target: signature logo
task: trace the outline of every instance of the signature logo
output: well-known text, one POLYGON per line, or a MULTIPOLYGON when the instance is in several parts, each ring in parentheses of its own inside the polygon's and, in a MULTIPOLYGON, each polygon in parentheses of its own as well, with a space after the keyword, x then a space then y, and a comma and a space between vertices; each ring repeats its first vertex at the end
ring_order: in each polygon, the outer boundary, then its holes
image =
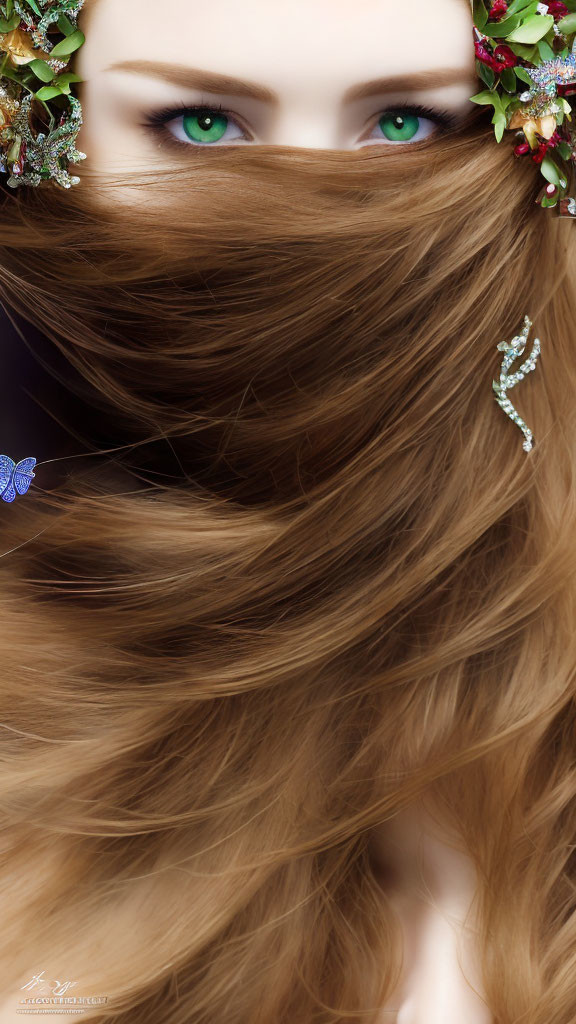
POLYGON ((19 990, 35 993, 19 1000, 16 1010, 19 1013, 33 1013, 42 1014, 50 1011, 47 1007, 57 1008, 59 1013, 82 1014, 90 1007, 108 1002, 106 996, 93 996, 67 995, 69 991, 77 985, 78 981, 45 978, 45 970, 34 974, 19 990))
POLYGON ((78 983, 75 981, 66 981, 62 982, 58 980, 53 980, 54 987, 50 988, 50 982, 42 977, 45 972, 43 971, 39 974, 33 975, 32 979, 20 988, 23 990, 31 990, 36 988, 44 993, 50 992, 55 995, 62 995, 78 983))

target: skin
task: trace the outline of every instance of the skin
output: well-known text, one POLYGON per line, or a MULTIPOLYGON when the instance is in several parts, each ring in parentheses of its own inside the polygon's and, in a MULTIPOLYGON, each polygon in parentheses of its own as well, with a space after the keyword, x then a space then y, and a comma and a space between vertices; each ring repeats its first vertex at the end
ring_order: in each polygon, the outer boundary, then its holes
POLYGON ((371 837, 371 859, 383 891, 400 918, 404 939, 404 974, 397 989, 381 1012, 378 1024, 493 1024, 494 1019, 484 998, 477 939, 474 898, 477 891, 476 871, 454 824, 423 801, 418 801, 375 829, 371 837))
POLYGON ((185 133, 182 112, 164 127, 164 137, 144 130, 143 118, 152 111, 181 104, 221 104, 231 117, 223 137, 209 145, 272 145, 321 149, 353 150, 368 145, 389 149, 393 146, 433 143, 443 126, 434 118, 421 118, 416 137, 405 143, 388 139, 379 124, 382 113, 399 104, 420 104, 453 113, 462 124, 475 108, 468 98, 478 90, 472 41, 472 20, 468 0, 411 0, 409 22, 403 0, 297 0, 281 3, 264 0, 212 0, 208 5, 186 0, 162 0, 162 26, 158 31, 157 0, 88 0, 78 22, 88 38, 77 56, 76 69, 85 80, 78 92, 83 104, 85 123, 78 137, 78 148, 88 155, 82 166, 98 172, 147 171, 156 166, 182 165, 196 158, 206 132, 197 143, 185 133), (125 70, 109 70, 114 63, 143 59, 168 62, 261 84, 278 95, 276 101, 236 96, 224 88, 200 89, 125 70), (401 88, 358 99, 347 98, 350 89, 378 78, 432 72, 432 81, 414 92, 401 88), (437 76, 445 69, 462 74, 462 81, 439 86, 437 76))

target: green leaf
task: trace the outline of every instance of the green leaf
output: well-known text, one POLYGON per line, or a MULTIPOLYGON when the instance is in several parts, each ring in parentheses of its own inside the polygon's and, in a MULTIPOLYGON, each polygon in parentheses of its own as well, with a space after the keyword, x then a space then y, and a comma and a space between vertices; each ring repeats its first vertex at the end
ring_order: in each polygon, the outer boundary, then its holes
MULTIPOLYGON (((525 20, 538 12, 539 0, 532 0, 532 2, 524 6, 521 13, 521 17, 525 20)), ((510 16, 510 12, 509 10, 507 16, 510 16)))
POLYGON ((71 72, 65 72, 57 76, 56 84, 60 85, 73 83, 85 81, 82 77, 75 73, 71 72))
POLYGON ((531 86, 535 85, 528 73, 523 67, 518 66, 513 69, 516 76, 521 81, 531 86))
POLYGON ((55 76, 55 72, 46 61, 39 59, 34 59, 27 65, 41 81, 47 82, 51 82, 55 76))
POLYGON ((551 15, 543 15, 537 14, 530 17, 518 28, 509 35, 509 41, 523 43, 536 43, 545 36, 554 24, 554 17, 551 15))
POLYGON ((471 96, 469 101, 482 105, 492 104, 499 107, 500 105, 500 99, 496 91, 486 90, 471 96))
POLYGON ((538 53, 536 45, 530 45, 530 46, 523 44, 511 42, 507 39, 507 43, 510 47, 515 55, 518 56, 532 64, 537 63, 538 53))
POLYGON ((509 94, 502 94, 500 98, 500 102, 501 108, 504 111, 513 103, 517 100, 517 95, 515 92, 513 95, 509 94))
POLYGON ((13 4, 14 0, 6 0, 6 17, 9 18, 13 15, 13 4))
POLYGON ((39 8, 36 2, 36 0, 25 0, 25 1, 38 16, 40 17, 42 16, 42 12, 39 8))
POLYGON ((473 18, 475 26, 482 32, 488 20, 488 11, 483 0, 474 0, 473 7, 473 18))
POLYGON ((553 60, 556 56, 555 52, 549 44, 543 39, 537 43, 539 53, 542 61, 546 61, 553 60))
POLYGON ((529 0, 524 5, 522 10, 514 12, 510 6, 504 19, 499 22, 488 22, 487 27, 483 30, 486 35, 498 37, 505 37, 519 25, 524 22, 537 13, 538 5, 538 0, 529 0))
POLYGON ((63 12, 59 17, 57 21, 57 26, 62 34, 68 36, 72 34, 77 28, 63 12))
POLYGON ((511 31, 519 26, 521 19, 519 15, 515 17, 508 17, 500 22, 488 22, 483 31, 484 34, 491 38, 502 38, 508 36, 511 32, 511 31))
POLYGON ((35 93, 36 97, 43 100, 47 100, 59 95, 61 95, 61 89, 55 86, 44 86, 35 93))
POLYGON ((476 61, 476 66, 478 75, 490 89, 494 86, 496 78, 495 72, 491 68, 479 61, 476 61))
POLYGON ((576 32, 576 13, 570 13, 557 23, 560 31, 564 34, 568 35, 576 32))
POLYGON ((500 80, 505 90, 509 93, 515 94, 517 91, 517 80, 513 70, 509 68, 507 68, 500 73, 500 80))
POLYGON ((560 180, 562 176, 559 169, 550 156, 546 155, 541 164, 541 172, 546 179, 551 183, 560 186, 560 180))
POLYGON ((85 36, 80 30, 76 30, 71 34, 56 44, 50 52, 51 57, 60 57, 68 55, 80 48, 85 43, 85 36))
POLYGON ((16 13, 8 19, 0 17, 0 32, 5 33, 10 32, 17 28, 20 22, 20 16, 16 13))
POLYGON ((506 116, 503 112, 496 110, 492 122, 495 127, 495 133, 497 141, 500 142, 504 134, 507 124, 506 116))
POLYGON ((564 160, 570 160, 571 154, 571 148, 569 144, 565 142, 561 142, 557 147, 557 151, 564 160))
POLYGON ((528 7, 532 4, 532 0, 513 0, 513 2, 509 5, 507 14, 510 16, 528 7))

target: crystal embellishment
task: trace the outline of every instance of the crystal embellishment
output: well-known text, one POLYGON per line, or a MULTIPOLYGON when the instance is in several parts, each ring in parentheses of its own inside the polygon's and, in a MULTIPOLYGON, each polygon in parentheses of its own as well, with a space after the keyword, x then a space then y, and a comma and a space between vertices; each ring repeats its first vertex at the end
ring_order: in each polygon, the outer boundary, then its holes
POLYGON ((21 495, 26 494, 35 475, 33 471, 37 461, 34 457, 26 458, 17 463, 8 456, 0 454, 0 496, 4 502, 13 502, 17 493, 21 495))
MULTIPOLYGON (((7 185, 14 188, 24 184, 38 186, 46 174, 64 188, 68 188, 79 183, 81 178, 69 173, 62 163, 63 159, 76 164, 87 157, 75 148, 75 141, 83 121, 81 103, 74 96, 69 96, 69 112, 63 114, 59 125, 47 134, 41 132, 35 137, 29 126, 29 114, 32 97, 31 92, 22 99, 18 113, 13 120, 13 127, 20 133, 26 144, 26 159, 29 170, 25 171, 15 165, 8 166, 11 174, 7 181, 7 185)), ((0 141, 2 141, 3 133, 9 129, 0 129, 0 141)))
POLYGON ((576 55, 572 54, 566 57, 557 56, 553 59, 543 62, 535 68, 526 68, 527 73, 537 86, 556 95, 556 85, 564 85, 576 83, 576 55))
POLYGON ((497 349, 505 353, 501 369, 499 381, 493 381, 493 388, 496 400, 505 413, 514 421, 524 434, 523 450, 527 452, 531 452, 533 445, 533 436, 530 429, 518 414, 505 393, 520 382, 530 371, 534 370, 541 350, 540 340, 535 338, 530 356, 519 368, 515 373, 509 375, 508 371, 512 363, 524 353, 529 333, 533 323, 526 315, 523 329, 520 335, 514 337, 511 342, 503 341, 497 345, 497 349))

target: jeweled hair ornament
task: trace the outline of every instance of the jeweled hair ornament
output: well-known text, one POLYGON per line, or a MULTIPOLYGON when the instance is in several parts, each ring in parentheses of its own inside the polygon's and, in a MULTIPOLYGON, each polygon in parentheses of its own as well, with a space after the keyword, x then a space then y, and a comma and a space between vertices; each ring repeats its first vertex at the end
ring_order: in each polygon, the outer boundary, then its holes
POLYGON ((576 198, 566 194, 574 181, 576 159, 576 126, 572 117, 576 103, 576 0, 554 0, 544 3, 527 0, 471 0, 474 24, 474 44, 478 76, 487 88, 471 97, 472 102, 493 106, 494 110, 492 121, 497 141, 501 141, 506 130, 516 131, 515 156, 538 164, 545 183, 535 201, 543 207, 555 207, 559 216, 576 217, 576 198))
POLYGON ((77 74, 67 70, 71 57, 84 43, 85 37, 77 27, 77 18, 85 0, 0 0, 0 171, 8 174, 7 184, 15 189, 20 185, 37 186, 46 181, 54 182, 67 189, 81 180, 68 172, 68 165, 85 159, 86 155, 76 149, 76 140, 82 124, 82 109, 79 100, 72 95, 71 86, 82 80, 77 74))
POLYGON ((13 502, 17 494, 24 495, 29 489, 32 479, 36 475, 33 471, 37 461, 34 457, 25 458, 16 464, 11 458, 5 455, 0 455, 0 496, 4 502, 13 502))
POLYGON ((533 446, 533 436, 530 429, 519 415, 505 393, 518 384, 527 374, 535 369, 541 348, 539 338, 534 339, 532 350, 528 359, 512 374, 507 373, 512 363, 524 353, 529 333, 533 322, 526 316, 521 334, 513 338, 511 342, 503 341, 497 345, 498 350, 505 353, 502 365, 499 381, 493 381, 493 388, 497 402, 503 410, 523 432, 525 439, 522 446, 526 452, 530 452, 533 446))

